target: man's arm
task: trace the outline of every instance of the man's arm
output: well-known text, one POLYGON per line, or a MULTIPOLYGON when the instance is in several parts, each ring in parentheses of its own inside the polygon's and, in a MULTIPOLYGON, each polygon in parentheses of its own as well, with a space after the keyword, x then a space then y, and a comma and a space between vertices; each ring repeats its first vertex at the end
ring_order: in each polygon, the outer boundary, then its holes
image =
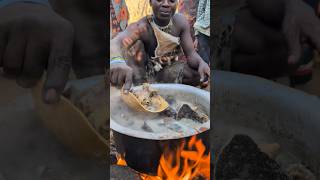
POLYGON ((198 69, 199 63, 204 60, 202 60, 202 59, 195 50, 194 47, 192 37, 191 39, 190 28, 188 22, 182 15, 177 15, 178 21, 177 21, 179 24, 182 30, 181 33, 181 46, 186 57, 187 57, 188 61, 188 63, 192 68, 197 69, 198 69))
POLYGON ((180 16, 178 22, 179 22, 182 28, 181 37, 181 45, 186 56, 188 61, 189 66, 193 68, 198 70, 200 77, 200 82, 207 84, 206 83, 206 76, 209 77, 210 75, 210 69, 207 63, 206 64, 203 60, 195 50, 193 44, 193 43, 190 32, 190 28, 187 21, 184 17, 179 15, 180 16))
POLYGON ((131 62, 128 61, 128 57, 134 56, 136 60, 139 60, 139 54, 137 50, 136 52, 132 47, 141 37, 141 33, 145 32, 145 24, 137 22, 132 24, 128 26, 126 30, 120 33, 114 38, 110 41, 110 67, 111 71, 110 76, 110 80, 113 85, 119 86, 123 86, 125 92, 130 90, 132 83, 133 75, 133 71, 130 66, 131 62))
POLYGON ((307 4, 302 0, 248 0, 248 6, 250 10, 255 16, 259 18, 263 21, 272 24, 278 24, 282 30, 288 46, 288 64, 293 65, 297 63, 301 56, 301 38, 302 36, 309 40, 314 47, 320 52, 320 20, 316 15, 313 8, 307 4))

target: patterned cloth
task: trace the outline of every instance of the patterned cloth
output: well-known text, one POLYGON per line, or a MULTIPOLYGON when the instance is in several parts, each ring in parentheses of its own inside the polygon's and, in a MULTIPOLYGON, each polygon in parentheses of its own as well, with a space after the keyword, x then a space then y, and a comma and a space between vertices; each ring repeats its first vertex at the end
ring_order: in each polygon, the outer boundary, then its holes
POLYGON ((210 36, 210 0, 200 0, 199 2, 197 14, 196 21, 194 25, 195 33, 196 34, 199 32, 206 35, 206 36, 210 36))
MULTIPOLYGON (((110 3, 110 39, 112 39, 120 32, 124 31, 126 28, 128 24, 129 15, 127 7, 126 2, 125 0, 111 0, 110 3)), ((108 63, 113 64, 125 63, 125 60, 121 54, 120 51, 111 47, 110 50, 110 60, 106 62, 108 63)))
POLYGON ((125 0, 111 0, 110 3, 110 39, 111 39, 117 35, 120 32, 126 29, 126 28, 128 24, 129 14, 127 6, 125 0))

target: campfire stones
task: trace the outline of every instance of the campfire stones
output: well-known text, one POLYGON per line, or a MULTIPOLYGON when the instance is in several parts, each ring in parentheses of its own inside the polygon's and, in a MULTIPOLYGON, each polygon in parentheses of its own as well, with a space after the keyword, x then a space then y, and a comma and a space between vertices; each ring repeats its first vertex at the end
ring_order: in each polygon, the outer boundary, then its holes
POLYGON ((249 179, 256 180, 289 180, 289 177, 285 173, 281 171, 280 165, 274 160, 270 158, 267 154, 261 152, 257 145, 249 136, 243 135, 235 135, 230 142, 222 151, 218 158, 216 165, 215 172, 215 177, 220 180, 242 179, 251 180, 249 179))
POLYGON ((207 122, 209 120, 208 116, 205 115, 205 114, 198 112, 197 112, 190 107, 189 105, 185 104, 183 104, 179 110, 177 115, 177 119, 180 120, 183 118, 186 118, 191 119, 198 122, 203 123, 207 122))

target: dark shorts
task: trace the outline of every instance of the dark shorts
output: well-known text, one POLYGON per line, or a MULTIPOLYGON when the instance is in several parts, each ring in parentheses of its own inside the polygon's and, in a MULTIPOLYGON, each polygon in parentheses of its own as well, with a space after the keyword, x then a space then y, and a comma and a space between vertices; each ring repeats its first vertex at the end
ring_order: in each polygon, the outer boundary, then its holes
POLYGON ((200 32, 197 36, 198 40, 198 53, 203 60, 208 64, 210 63, 210 44, 209 46, 210 41, 210 37, 205 35, 201 33, 200 32))

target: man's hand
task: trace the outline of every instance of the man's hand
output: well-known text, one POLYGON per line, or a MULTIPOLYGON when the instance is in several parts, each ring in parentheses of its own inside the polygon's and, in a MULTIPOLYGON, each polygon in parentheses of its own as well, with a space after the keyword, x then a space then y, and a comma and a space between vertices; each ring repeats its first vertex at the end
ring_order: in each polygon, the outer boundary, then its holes
POLYGON ((47 77, 43 89, 43 98, 46 103, 54 103, 58 101, 67 81, 71 65, 73 41, 74 37, 73 27, 71 23, 65 19, 61 17, 48 7, 38 4, 37 3, 16 3, 0 8, 0 65, 5 73, 16 78, 17 83, 21 86, 27 88, 33 87, 41 77, 44 71, 47 70, 47 77))
POLYGON ((198 69, 198 71, 200 75, 200 82, 202 87, 206 87, 207 86, 209 82, 210 72, 210 68, 207 63, 203 62, 205 61, 200 61, 198 69))
POLYGON ((289 54, 288 57, 288 64, 293 65, 297 63, 300 58, 301 54, 302 47, 302 43, 301 41, 302 37, 306 37, 320 52, 320 21, 316 15, 313 9, 301 0, 285 0, 285 15, 282 26, 285 37, 287 41, 289 54))
POLYGON ((124 92, 126 93, 131 89, 133 78, 133 71, 131 67, 129 67, 126 63, 123 63, 119 64, 111 64, 110 67, 110 80, 111 84, 115 85, 119 87, 123 87, 124 92))

